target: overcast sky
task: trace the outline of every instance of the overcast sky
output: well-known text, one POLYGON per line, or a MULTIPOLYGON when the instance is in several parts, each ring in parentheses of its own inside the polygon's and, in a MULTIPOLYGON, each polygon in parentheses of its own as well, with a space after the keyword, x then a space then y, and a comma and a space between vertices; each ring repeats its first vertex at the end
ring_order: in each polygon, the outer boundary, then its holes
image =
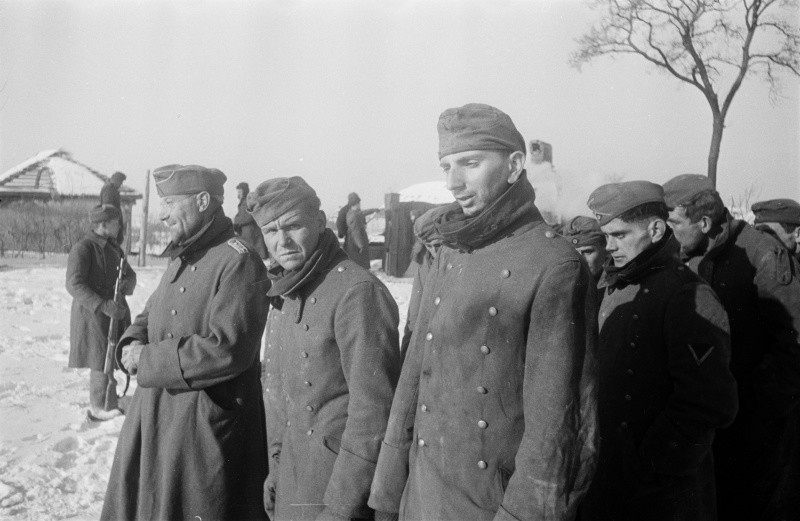
MULTIPOLYGON (((699 92, 633 58, 601 59, 578 71, 567 64, 576 40, 599 15, 581 1, 476 1, 98 1, 0 0, 0 173, 45 149, 64 148, 80 161, 108 175, 117 169, 128 173, 127 185, 142 190, 146 171, 168 163, 195 163, 219 168, 228 175, 228 200, 234 200, 234 185, 245 180, 253 187, 269 177, 300 175, 316 188, 327 212, 338 208, 352 190, 360 193, 365 207, 381 205, 385 194, 418 182, 442 179, 437 157, 436 120, 443 109, 475 101, 495 105, 509 114, 527 139, 540 139, 553 144, 556 171, 571 184, 582 186, 587 193, 610 176, 661 182, 683 172, 705 173, 711 129, 710 109, 699 92)), ((785 74, 779 98, 770 101, 766 83, 746 81, 729 113, 721 154, 718 188, 727 202, 752 188, 757 199, 800 196, 800 80, 785 74)))

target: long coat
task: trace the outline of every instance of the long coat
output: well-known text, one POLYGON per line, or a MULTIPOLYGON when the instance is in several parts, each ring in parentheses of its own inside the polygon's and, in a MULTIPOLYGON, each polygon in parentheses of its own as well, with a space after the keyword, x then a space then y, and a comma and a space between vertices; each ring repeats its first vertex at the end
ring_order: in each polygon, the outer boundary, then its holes
POLYGON ((369 242, 366 230, 366 221, 363 213, 359 210, 351 208, 346 215, 347 230, 345 238, 344 249, 349 258, 362 267, 366 269, 370 269, 369 246, 369 242))
POLYGON ((138 384, 119 438, 104 503, 102 520, 232 519, 266 519, 262 501, 262 485, 267 473, 266 444, 258 355, 266 316, 266 270, 261 259, 234 236, 231 221, 220 212, 189 248, 171 261, 155 291, 120 341, 117 352, 119 358, 122 347, 137 339, 143 343, 137 376, 138 384))
POLYGON ((800 487, 781 495, 776 493, 787 479, 797 480, 800 470, 796 454, 800 449, 800 339, 800 280, 797 266, 786 249, 775 239, 728 215, 721 231, 706 253, 688 258, 688 266, 708 282, 718 295, 730 318, 732 351, 731 367, 738 384, 740 404, 739 414, 731 426, 718 432, 714 446, 717 475, 720 519, 759 519, 763 515, 780 516, 776 512, 789 510, 793 516, 800 506, 800 487), (793 456, 793 465, 786 464, 793 456))
POLYGON ((337 245, 337 252, 323 272, 286 297, 275 299, 267 323, 265 359, 265 397, 271 461, 280 459, 274 521, 291 520, 314 520, 323 509, 344 518, 369 518, 372 514, 366 503, 400 368, 398 340, 398 312, 396 304, 386 287, 371 274, 353 263, 337 245))
POLYGON ((489 230, 506 228, 488 243, 469 252, 443 244, 424 271, 415 295, 419 300, 409 350, 406 355, 368 504, 381 511, 398 512, 401 520, 539 520, 570 519, 589 484, 595 465, 596 377, 594 350, 596 339, 595 290, 588 269, 566 241, 550 231, 533 204, 533 190, 525 179, 513 206, 521 211, 518 219, 499 214, 489 230))
POLYGON ((730 370, 730 337, 726 313, 711 288, 682 264, 677 257, 678 242, 670 235, 644 263, 628 267, 626 277, 615 281, 607 275, 600 283, 605 293, 600 311, 600 344, 599 348, 601 449, 598 470, 582 514, 581 520, 628 521, 653 520, 712 521, 716 519, 715 484, 711 445, 715 429, 729 425, 737 411, 736 384, 730 370))
MULTIPOLYGON (((70 317, 70 351, 68 367, 77 368, 90 368, 101 372, 104 368, 110 318, 99 310, 105 301, 113 299, 120 260, 123 256, 122 250, 112 241, 100 236, 93 232, 89 232, 71 248, 68 259, 66 278, 66 289, 73 298, 70 317)), ((125 260, 123 267, 122 294, 131 295, 136 285, 136 274, 125 260)), ((130 323, 130 311, 123 295, 119 302, 127 309, 126 316, 117 323, 118 336, 130 323)))

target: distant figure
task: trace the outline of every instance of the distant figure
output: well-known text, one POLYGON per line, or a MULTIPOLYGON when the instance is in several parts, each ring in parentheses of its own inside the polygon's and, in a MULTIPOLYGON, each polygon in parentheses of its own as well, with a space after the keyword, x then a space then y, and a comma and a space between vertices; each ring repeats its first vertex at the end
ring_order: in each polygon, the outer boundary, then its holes
POLYGON ((781 241, 794 258, 800 262, 800 203, 790 199, 774 199, 755 203, 751 208, 755 216, 754 224, 757 229, 774 236, 781 241))
POLYGON ((225 216, 222 206, 226 176, 220 170, 194 165, 169 165, 155 169, 153 176, 160 199, 159 219, 168 227, 171 241, 161 256, 171 259, 156 289, 117 345, 116 358, 127 374, 136 374, 138 383, 119 436, 101 516, 102 520, 267 520, 262 503, 262 486, 267 474, 266 438, 260 380, 259 351, 266 318, 268 281, 264 262, 241 240, 235 236, 231 220, 225 216))
MULTIPOLYGON (((73 246, 69 254, 66 277, 66 289, 73 298, 70 323, 70 351, 68 368, 90 368, 90 418, 96 420, 107 420, 120 414, 113 375, 103 373, 104 367, 110 318, 118 319, 117 331, 122 332, 130 323, 130 312, 123 296, 120 302, 114 302, 114 292, 120 261, 124 254, 115 241, 120 227, 119 210, 111 205, 98 205, 90 212, 91 230, 73 246)), ((125 261, 121 290, 122 295, 131 295, 136 285, 136 274, 125 261)))
POLYGON ((236 186, 237 196, 239 202, 237 212, 233 220, 233 224, 235 233, 245 240, 262 259, 268 258, 268 252, 260 229, 254 219, 247 211, 247 196, 249 192, 249 185, 245 182, 241 182, 236 186))
POLYGON ((337 229, 337 234, 340 239, 345 239, 347 234, 347 214, 352 205, 360 203, 360 198, 357 193, 353 192, 348 195, 348 203, 340 209, 338 214, 336 223, 337 229))
POLYGON ((121 200, 119 190, 122 184, 127 177, 124 173, 117 171, 104 184, 100 193, 100 205, 107 204, 115 207, 119 212, 120 227, 116 239, 117 244, 121 247, 124 236, 125 225, 122 216, 121 200))
POLYGON ((606 250, 606 240, 604 235, 597 220, 593 218, 584 216, 576 216, 562 230, 564 236, 583 257, 587 263, 592 274, 596 282, 599 280, 603 272, 603 267, 608 257, 606 250))

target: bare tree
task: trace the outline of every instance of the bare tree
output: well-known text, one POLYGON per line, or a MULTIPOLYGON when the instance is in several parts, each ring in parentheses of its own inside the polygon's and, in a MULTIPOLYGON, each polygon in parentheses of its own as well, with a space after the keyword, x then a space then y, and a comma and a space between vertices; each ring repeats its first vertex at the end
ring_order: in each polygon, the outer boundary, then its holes
POLYGON ((796 22, 798 16, 796 0, 595 0, 596 7, 605 11, 601 20, 578 40, 579 49, 571 55, 570 63, 577 68, 597 57, 608 55, 637 55, 680 80, 697 88, 707 100, 713 116, 713 129, 708 158, 707 174, 716 187, 717 167, 725 120, 732 101, 746 77, 757 76, 769 82, 772 95, 778 90, 778 70, 786 70, 800 77, 800 34, 796 22))

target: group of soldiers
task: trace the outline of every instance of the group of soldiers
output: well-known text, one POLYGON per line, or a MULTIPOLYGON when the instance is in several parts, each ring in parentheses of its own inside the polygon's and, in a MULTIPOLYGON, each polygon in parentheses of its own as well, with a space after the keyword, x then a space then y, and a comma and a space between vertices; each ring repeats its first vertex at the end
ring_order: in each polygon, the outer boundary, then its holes
MULTIPOLYGON (((641 180, 598 186, 586 203, 595 216, 574 218, 558 233, 543 220, 527 177, 525 141, 508 115, 489 105, 471 104, 443 111, 438 122, 440 165, 455 201, 417 217, 414 232, 425 247, 413 286, 403 342, 398 335, 398 306, 384 284, 343 250, 327 223, 315 190, 299 177, 269 178, 244 197, 246 211, 260 230, 269 258, 265 264, 251 241, 238 237, 222 209, 224 173, 197 165, 169 165, 153 171, 160 202, 159 218, 169 227, 171 241, 163 255, 171 259, 159 285, 116 345, 115 360, 138 383, 118 441, 101 518, 106 519, 438 520, 792 520, 800 518, 800 270, 797 260, 800 206, 786 199, 755 204, 756 222, 771 231, 772 236, 732 217, 706 176, 685 174, 660 185, 641 180)), ((74 294, 73 316, 129 316, 109 303, 108 282, 101 281, 95 299, 74 294)), ((96 224, 86 241, 96 250, 113 242, 112 213, 102 206, 91 215, 96 224)))

